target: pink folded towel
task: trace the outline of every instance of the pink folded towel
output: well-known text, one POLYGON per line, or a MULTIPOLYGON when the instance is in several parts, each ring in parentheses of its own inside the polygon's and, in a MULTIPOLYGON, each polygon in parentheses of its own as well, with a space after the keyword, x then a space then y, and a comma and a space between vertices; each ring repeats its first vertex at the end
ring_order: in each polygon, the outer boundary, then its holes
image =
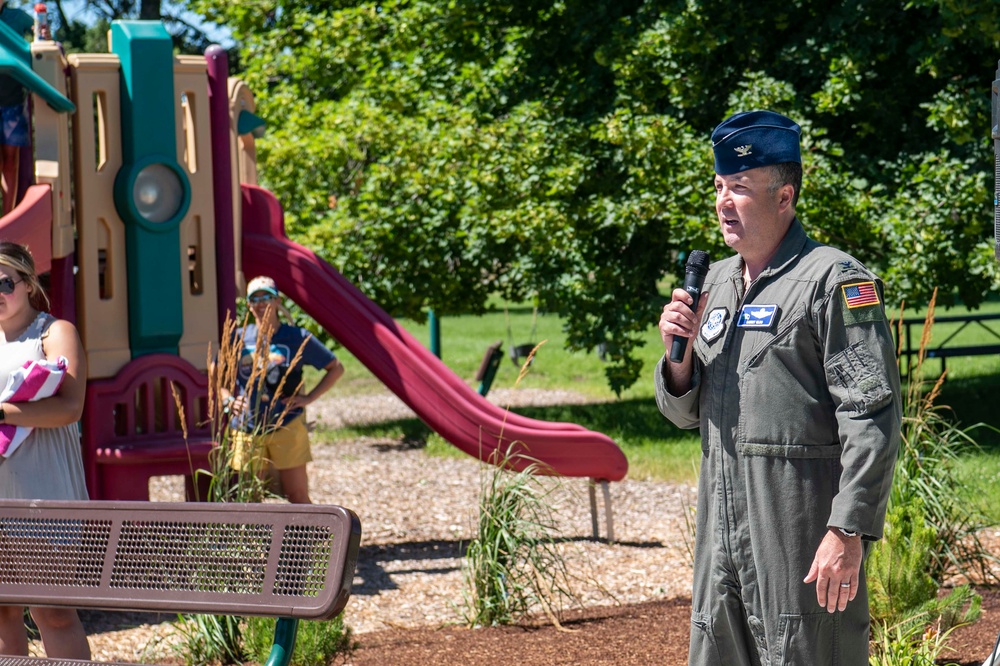
MULTIPOLYGON (((65 376, 67 361, 65 357, 59 356, 56 361, 40 360, 26 362, 23 367, 11 373, 4 389, 0 396, 0 402, 21 402, 34 401, 53 396, 58 390, 65 376)), ((0 455, 6 458, 13 454, 30 433, 33 427, 17 426, 4 423, 0 425, 0 455)))

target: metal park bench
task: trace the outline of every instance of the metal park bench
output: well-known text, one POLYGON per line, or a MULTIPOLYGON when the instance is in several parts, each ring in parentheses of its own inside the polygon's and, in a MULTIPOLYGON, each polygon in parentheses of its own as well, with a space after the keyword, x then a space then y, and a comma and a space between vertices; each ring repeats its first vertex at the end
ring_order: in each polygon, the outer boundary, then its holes
MULTIPOLYGON (((946 370, 947 359, 952 357, 988 355, 1000 354, 1000 333, 994 327, 1000 318, 1000 314, 983 314, 975 315, 935 316, 934 325, 944 324, 950 332, 942 341, 925 350, 925 358, 940 358, 942 373, 946 370), (998 341, 991 344, 962 344, 963 334, 970 326, 984 330, 998 341)), ((925 322, 923 317, 902 319, 902 339, 898 344, 900 356, 905 362, 902 366, 904 377, 908 376, 912 368, 913 360, 919 353, 919 333, 925 322), (915 347, 911 330, 915 325, 918 329, 917 344, 915 347)))
MULTIPOLYGON (((350 595, 361 535, 360 522, 354 513, 341 507, 319 505, 49 501, 0 500, 0 605, 69 607, 91 609, 265 616, 278 618, 268 666, 286 666, 293 652, 298 619, 332 619, 344 608, 350 595)), ((0 656, 0 666, 65 666, 87 664, 82 661, 0 656)))

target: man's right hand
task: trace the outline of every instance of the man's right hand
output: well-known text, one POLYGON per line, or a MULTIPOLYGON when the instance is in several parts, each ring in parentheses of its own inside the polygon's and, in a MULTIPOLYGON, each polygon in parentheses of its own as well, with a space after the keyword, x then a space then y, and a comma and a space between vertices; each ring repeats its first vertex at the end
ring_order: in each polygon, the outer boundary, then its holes
POLYGON ((659 323, 661 338, 665 346, 664 365, 666 387, 670 394, 676 396, 684 395, 691 389, 693 368, 692 359, 692 344, 686 344, 683 358, 680 363, 674 363, 669 360, 671 347, 675 336, 681 336, 689 339, 695 336, 698 330, 707 299, 707 293, 700 294, 698 310, 694 312, 690 307, 693 302, 692 296, 682 288, 673 289, 671 302, 664 306, 659 323))
MULTIPOLYGON (((664 306, 659 322, 659 328, 664 346, 668 355, 675 336, 690 338, 695 336, 700 325, 701 319, 707 299, 707 293, 702 293, 699 299, 699 305, 696 312, 691 309, 694 298, 682 288, 675 288, 671 294, 672 300, 664 306)), ((690 343, 685 350, 685 362, 689 358, 691 351, 690 343)))

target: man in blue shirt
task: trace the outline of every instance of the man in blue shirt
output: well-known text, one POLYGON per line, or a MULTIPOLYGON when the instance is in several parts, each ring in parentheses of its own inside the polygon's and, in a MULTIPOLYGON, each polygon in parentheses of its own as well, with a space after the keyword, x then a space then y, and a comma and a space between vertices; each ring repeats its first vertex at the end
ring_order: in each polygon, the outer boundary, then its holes
POLYGON ((310 503, 306 465, 312 459, 305 420, 305 408, 329 390, 343 374, 344 369, 337 357, 305 329, 280 322, 278 315, 280 299, 274 280, 264 275, 250 281, 247 292, 248 304, 256 322, 236 330, 235 336, 242 349, 236 374, 236 395, 223 391, 223 403, 231 414, 231 440, 234 452, 232 467, 242 469, 261 458, 277 470, 284 493, 291 503, 310 503), (306 364, 325 372, 311 392, 301 391, 303 368, 306 364))

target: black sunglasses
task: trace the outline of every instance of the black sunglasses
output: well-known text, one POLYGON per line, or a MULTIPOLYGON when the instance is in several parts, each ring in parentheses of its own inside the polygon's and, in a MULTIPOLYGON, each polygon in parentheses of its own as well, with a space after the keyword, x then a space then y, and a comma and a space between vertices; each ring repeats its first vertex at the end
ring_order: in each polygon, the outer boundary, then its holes
MULTIPOLYGON (((262 294, 260 295, 252 295, 247 299, 251 304, 255 304, 263 302, 267 302, 276 297, 270 294, 262 294)), ((0 285, 2 285, 1 281, 0 285)))
POLYGON ((14 281, 11 277, 5 277, 0 280, 0 294, 9 295, 13 293, 16 287, 16 285, 23 281, 23 280, 14 281))

